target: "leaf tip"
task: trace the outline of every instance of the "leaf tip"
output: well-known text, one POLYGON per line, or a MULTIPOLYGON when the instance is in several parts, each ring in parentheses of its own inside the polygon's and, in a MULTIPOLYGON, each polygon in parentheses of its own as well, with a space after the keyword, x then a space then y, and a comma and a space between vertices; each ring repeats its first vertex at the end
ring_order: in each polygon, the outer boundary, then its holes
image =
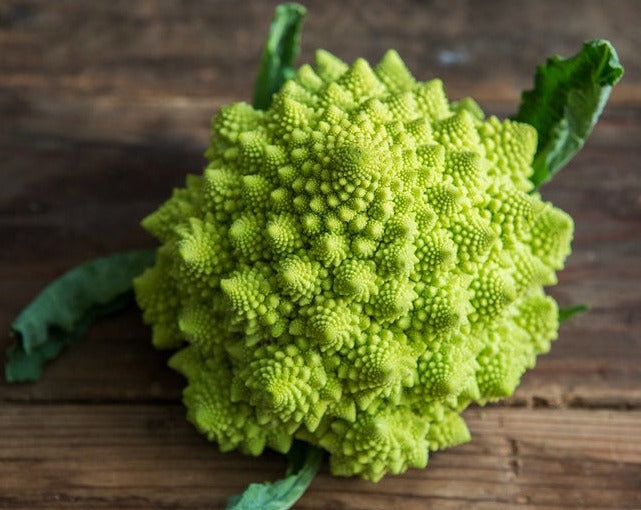
POLYGON ((264 47, 254 88, 253 106, 257 109, 266 110, 271 103, 273 94, 279 90, 290 72, 293 72, 293 64, 300 50, 300 44, 302 23, 307 10, 304 6, 293 2, 278 5, 275 10, 274 17, 269 29, 267 40, 264 47))
POLYGON ((530 179, 536 188, 548 181, 581 149, 601 114, 613 87, 623 75, 623 69, 613 45, 605 39, 595 39, 584 42, 581 50, 576 54, 568 58, 556 56, 548 58, 545 64, 537 67, 534 79, 534 89, 523 92, 519 109, 513 118, 518 121, 530 124, 537 130, 539 141, 533 164, 533 173, 530 179))
POLYGON ((597 70, 598 83, 603 86, 613 86, 621 79, 624 74, 624 68, 619 59, 617 51, 610 41, 605 39, 593 39, 584 42, 583 49, 585 50, 591 47, 600 53, 603 57, 602 64, 597 70))
POLYGON ((588 305, 582 304, 560 309, 559 310, 558 314, 559 318, 559 322, 562 323, 576 316, 586 313, 589 309, 588 305))

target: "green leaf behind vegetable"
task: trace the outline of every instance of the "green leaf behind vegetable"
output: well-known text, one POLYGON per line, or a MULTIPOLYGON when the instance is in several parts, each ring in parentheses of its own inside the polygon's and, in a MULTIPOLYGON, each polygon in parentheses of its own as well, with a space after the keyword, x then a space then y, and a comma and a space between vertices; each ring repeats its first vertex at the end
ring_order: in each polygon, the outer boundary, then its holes
POLYGON ((44 363, 58 356, 63 349, 80 338, 97 318, 123 308, 133 301, 132 279, 154 263, 156 250, 137 250, 117 254, 93 260, 71 270, 50 284, 20 313, 11 326, 11 332, 16 341, 8 350, 4 376, 8 382, 35 381, 40 377, 44 363))
POLYGON ((253 104, 256 109, 267 109, 271 103, 273 94, 279 90, 285 81, 293 76, 295 72, 293 64, 299 53, 301 28, 303 19, 306 12, 305 7, 295 3, 288 3, 277 6, 274 19, 271 25, 267 41, 263 52, 255 84, 253 104))
POLYGON ((534 161, 534 172, 531 178, 536 188, 548 181, 580 150, 604 108, 613 86, 622 76, 623 68, 612 45, 607 40, 595 40, 585 42, 581 51, 572 57, 565 59, 556 56, 549 58, 546 64, 537 68, 534 89, 523 93, 520 109, 513 119, 530 124, 536 128, 539 137, 537 151, 534 161))
POLYGON ((561 309, 559 309, 559 322, 564 322, 574 317, 574 316, 582 314, 588 311, 588 306, 583 304, 577 305, 561 309))
POLYGON ((295 442, 288 455, 288 466, 285 478, 272 483, 252 484, 240 495, 230 496, 225 510, 251 510, 255 509, 268 510, 286 510, 292 507, 297 500, 301 497, 312 481, 320 465, 323 455, 323 451, 308 444, 295 442))

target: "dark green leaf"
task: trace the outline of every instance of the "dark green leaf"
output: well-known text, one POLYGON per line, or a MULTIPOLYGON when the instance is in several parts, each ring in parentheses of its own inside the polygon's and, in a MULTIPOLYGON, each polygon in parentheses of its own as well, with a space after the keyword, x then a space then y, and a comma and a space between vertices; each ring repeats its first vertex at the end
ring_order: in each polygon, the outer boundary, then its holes
POLYGON ((267 482, 260 484, 252 484, 240 495, 230 496, 226 508, 228 510, 252 510, 256 509, 267 510, 285 510, 291 508, 304 493, 313 479, 321 463, 323 454, 321 450, 305 443, 295 442, 288 455, 289 462, 285 478, 275 482, 267 482))
POLYGON ((153 263, 155 258, 155 250, 136 250, 93 260, 71 270, 51 283, 20 313, 11 326, 11 332, 16 342, 8 349, 4 376, 8 382, 36 380, 40 377, 44 363, 58 356, 63 349, 80 338, 97 318, 122 308, 133 301, 132 280, 153 263))
POLYGON ((271 25, 267 41, 263 52, 255 85, 253 103, 255 108, 264 110, 270 107, 273 94, 277 92, 286 80, 292 78, 295 72, 293 64, 298 55, 300 46, 300 36, 302 23, 306 10, 304 6, 294 3, 287 3, 277 6, 274 19, 271 25))
POLYGON ((548 181, 580 150, 598 119, 607 101, 613 85, 621 78, 623 71, 616 52, 612 45, 606 40, 585 41, 581 52, 565 60, 557 56, 551 57, 544 66, 538 66, 535 78, 534 89, 523 93, 520 108, 514 119, 534 126, 538 133, 538 146, 533 165, 535 170, 531 178, 536 188, 548 181))
POLYGON ((576 305, 575 306, 559 309, 559 322, 564 322, 568 320, 577 315, 584 313, 588 311, 588 305, 576 305))

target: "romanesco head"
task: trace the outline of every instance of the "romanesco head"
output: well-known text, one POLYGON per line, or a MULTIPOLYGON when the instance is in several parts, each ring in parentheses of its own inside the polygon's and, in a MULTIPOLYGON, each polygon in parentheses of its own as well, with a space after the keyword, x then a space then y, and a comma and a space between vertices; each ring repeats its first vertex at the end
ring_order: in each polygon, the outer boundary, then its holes
POLYGON ((393 50, 373 69, 361 58, 350 67, 327 52, 318 51, 314 68, 306 65, 276 94, 268 111, 259 111, 243 102, 224 107, 214 119, 207 166, 202 177, 193 177, 142 224, 162 242, 156 264, 136 281, 137 296, 158 348, 172 348, 187 343, 169 362, 190 381, 184 395, 190 420, 224 451, 235 449, 257 456, 266 446, 285 453, 296 437, 328 450, 332 473, 378 480, 386 473, 426 466, 428 452, 469 440, 469 433, 459 413, 471 402, 483 403, 512 394, 524 370, 534 365, 536 355, 547 351, 558 330, 558 308, 542 287, 554 283, 569 251, 574 224, 567 214, 540 199, 529 180, 537 136, 530 125, 484 116, 472 99, 450 104, 439 80, 417 82, 393 50))

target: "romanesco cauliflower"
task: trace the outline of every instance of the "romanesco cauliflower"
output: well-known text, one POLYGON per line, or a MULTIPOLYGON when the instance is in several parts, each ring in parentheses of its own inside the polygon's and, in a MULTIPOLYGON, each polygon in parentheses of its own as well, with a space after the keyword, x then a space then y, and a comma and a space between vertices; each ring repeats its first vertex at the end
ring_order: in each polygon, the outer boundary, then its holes
POLYGON ((574 224, 569 216, 538 197, 529 179, 538 135, 529 124, 486 118, 472 99, 449 104, 440 81, 416 82, 396 52, 390 50, 373 70, 362 58, 349 66, 327 52, 318 51, 314 68, 306 65, 276 94, 268 111, 259 111, 243 102, 224 107, 214 119, 207 166, 202 176, 189 176, 186 185, 142 223, 161 243, 156 264, 134 282, 137 296, 158 348, 184 347, 169 361, 190 382, 184 393, 189 419, 224 451, 235 449, 257 456, 266 446, 285 453, 296 437, 329 451, 331 473, 377 480, 386 474, 426 465, 428 452, 466 441, 470 435, 459 413, 471 402, 483 403, 512 394, 524 370, 534 365, 536 355, 547 351, 559 328, 557 303, 544 294, 543 286, 554 284, 569 250, 574 224))

